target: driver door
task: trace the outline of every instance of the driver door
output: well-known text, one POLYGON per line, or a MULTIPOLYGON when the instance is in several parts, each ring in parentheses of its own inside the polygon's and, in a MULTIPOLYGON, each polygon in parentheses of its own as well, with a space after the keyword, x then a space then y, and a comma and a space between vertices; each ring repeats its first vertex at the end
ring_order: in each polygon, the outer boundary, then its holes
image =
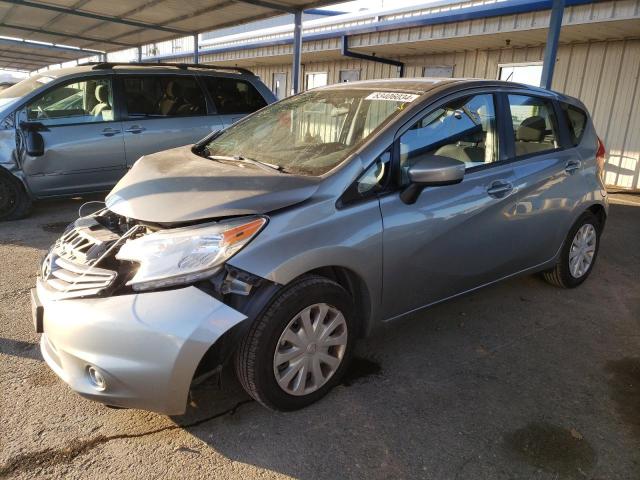
POLYGON ((23 155, 23 169, 31 191, 39 197, 109 190, 125 172, 125 154, 122 127, 115 114, 112 81, 110 76, 75 79, 49 89, 26 105, 19 114, 19 133, 23 138, 28 134, 27 130, 36 131, 44 139, 44 154, 40 156, 23 155))
POLYGON ((418 117, 404 131, 400 131, 396 141, 398 175, 401 186, 406 186, 408 181, 407 171, 415 160, 426 154, 444 156, 464 162, 466 167, 465 177, 461 183, 453 185, 426 187, 413 204, 405 204, 397 193, 380 197, 380 204, 384 227, 383 238, 383 316, 388 319, 401 315, 497 279, 511 272, 518 236, 509 223, 509 191, 501 191, 497 186, 512 183, 513 169, 510 164, 500 162, 499 136, 496 115, 496 99, 492 93, 476 93, 450 100, 418 117))

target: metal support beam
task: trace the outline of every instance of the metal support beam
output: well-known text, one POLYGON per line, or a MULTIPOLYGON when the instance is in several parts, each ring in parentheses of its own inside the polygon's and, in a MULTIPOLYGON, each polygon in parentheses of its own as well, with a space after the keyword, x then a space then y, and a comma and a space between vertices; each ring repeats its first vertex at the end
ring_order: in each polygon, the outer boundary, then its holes
POLYGON ((159 25, 152 24, 110 16, 93 13, 73 8, 60 6, 47 3, 41 3, 28 0, 0 0, 0 2, 37 9, 52 11, 59 13, 87 18, 135 27, 172 33, 179 35, 185 35, 186 31, 159 25))
POLYGON ((292 94, 298 94, 301 90, 301 62, 302 40, 302 22, 303 14, 302 10, 297 10, 294 15, 294 29, 293 52, 292 77, 292 94))
POLYGON ((395 66, 399 68, 399 76, 402 78, 404 75, 404 63, 399 61, 394 60, 356 52, 349 50, 348 41, 348 36, 343 36, 342 39, 341 53, 343 56, 376 62, 395 66))
POLYGON ((273 10, 280 11, 288 13, 295 15, 298 10, 292 7, 290 7, 276 3, 266 0, 236 0, 239 2, 248 4, 256 6, 273 10))
POLYGON ((142 63, 142 46, 138 46, 137 49, 137 59, 138 63, 142 63))
POLYGON ((193 38, 194 59, 194 64, 198 64, 199 62, 199 35, 194 33, 193 38))
POLYGON ((540 86, 547 89, 551 88, 556 60, 559 40, 565 3, 565 0, 552 0, 552 4, 551 15, 544 55, 540 86))
POLYGON ((46 44, 24 40, 17 40, 5 38, 0 38, 0 45, 4 45, 16 47, 24 47, 43 50, 62 52, 70 54, 74 54, 74 58, 66 58, 66 60, 72 60, 80 54, 95 55, 104 53, 97 50, 91 50, 79 48, 66 47, 60 45, 46 44))
POLYGON ((69 34, 57 31, 39 28, 34 28, 12 24, 4 22, 5 23, 0 23, 0 27, 4 27, 17 30, 24 31, 31 33, 37 33, 78 40, 105 43, 125 48, 130 48, 135 45, 127 43, 119 42, 108 39, 101 39, 84 35, 73 34, 69 34))

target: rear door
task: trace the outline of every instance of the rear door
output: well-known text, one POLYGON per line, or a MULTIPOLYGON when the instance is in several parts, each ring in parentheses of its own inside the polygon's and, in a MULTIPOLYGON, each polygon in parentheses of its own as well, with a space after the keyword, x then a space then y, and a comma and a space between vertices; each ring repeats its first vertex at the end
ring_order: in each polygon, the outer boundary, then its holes
POLYGON ((267 102, 250 81, 244 79, 232 77, 208 76, 202 76, 208 92, 215 106, 218 115, 225 128, 231 125, 245 116, 258 110, 267 105, 267 102))
POLYGON ((209 114, 205 94, 195 76, 190 74, 146 74, 126 75, 119 75, 122 99, 124 138, 127 166, 132 166, 141 156, 184 145, 192 144, 214 131, 221 130, 222 124, 217 116, 209 114))
POLYGON ((508 219, 522 234, 519 245, 518 268, 523 269, 532 267, 550 260, 556 255, 571 224, 576 206, 580 204, 586 191, 582 174, 582 161, 577 150, 570 144, 564 115, 554 98, 524 90, 516 90, 505 93, 505 101, 511 121, 507 128, 510 151, 509 160, 513 166, 513 191, 508 219))
MULTIPOLYGON (((38 196, 62 195, 107 190, 111 188, 125 172, 125 159, 122 126, 118 120, 114 106, 113 83, 111 76, 91 76, 80 79, 76 79, 51 87, 31 101, 19 113, 20 122, 31 123, 30 129, 37 129, 44 141, 44 155, 36 157, 24 156, 23 167, 30 189, 38 196)), ((27 134, 22 130, 21 135, 27 134)))

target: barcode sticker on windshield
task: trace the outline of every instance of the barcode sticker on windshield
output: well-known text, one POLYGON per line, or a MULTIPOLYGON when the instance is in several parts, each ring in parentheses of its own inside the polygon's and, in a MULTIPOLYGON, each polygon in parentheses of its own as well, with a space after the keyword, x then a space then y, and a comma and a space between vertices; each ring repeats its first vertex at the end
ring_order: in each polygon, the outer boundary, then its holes
POLYGON ((374 92, 366 97, 366 100, 377 100, 390 101, 403 102, 407 103, 413 101, 420 96, 419 95, 406 93, 396 92, 374 92))

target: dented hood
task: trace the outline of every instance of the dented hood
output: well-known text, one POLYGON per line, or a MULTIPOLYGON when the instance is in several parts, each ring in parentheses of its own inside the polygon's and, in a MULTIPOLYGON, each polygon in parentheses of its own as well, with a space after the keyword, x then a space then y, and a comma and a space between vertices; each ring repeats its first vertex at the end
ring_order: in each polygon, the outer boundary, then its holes
POLYGON ((112 211, 120 215, 147 222, 164 223, 188 222, 203 219, 265 213, 299 203, 309 198, 316 190, 320 179, 316 177, 307 177, 268 171, 252 165, 221 162, 200 157, 191 152, 190 146, 165 151, 140 158, 129 172, 123 177, 106 198, 106 205, 112 211))

